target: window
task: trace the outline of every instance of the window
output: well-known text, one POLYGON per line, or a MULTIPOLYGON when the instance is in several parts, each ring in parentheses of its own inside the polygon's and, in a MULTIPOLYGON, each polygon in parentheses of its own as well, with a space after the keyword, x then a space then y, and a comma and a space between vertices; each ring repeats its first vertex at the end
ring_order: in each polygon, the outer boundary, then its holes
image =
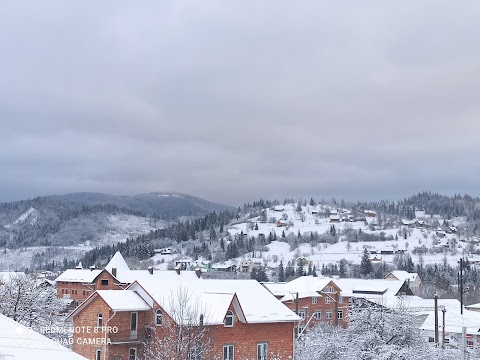
POLYGON ((137 359, 136 354, 136 348, 130 348, 129 351, 129 360, 135 360, 137 359))
POLYGON ((66 293, 65 292, 65 289, 62 288, 62 294, 66 293))
POLYGON ((325 302, 326 304, 330 304, 331 302, 331 298, 328 296, 325 297, 325 302))
POLYGON ((136 312, 132 312, 131 315, 131 319, 130 330, 132 331, 136 331, 137 329, 137 323, 138 313, 136 312))
POLYGON ((343 310, 338 310, 337 313, 337 319, 343 319, 343 310))
POLYGON ((312 297, 312 304, 317 304, 317 297, 312 297))
POLYGON ((102 360, 101 357, 101 350, 96 350, 96 360, 102 360))
POLYGON ((101 285, 104 286, 108 286, 108 279, 102 279, 101 281, 101 285))
POLYGON ((257 360, 267 360, 268 348, 268 344, 266 343, 260 343, 258 344, 257 345, 257 360))
POLYGON ((87 291, 85 290, 83 290, 83 295, 87 295, 87 291))
POLYGON ((76 299, 73 304, 75 308, 79 306, 79 303, 76 299))
POLYGON ((162 311, 159 309, 157 309, 156 312, 156 326, 161 326, 162 324, 162 311))
POLYGON ((326 319, 332 319, 332 310, 327 310, 326 313, 326 319))
POLYGON ((77 289, 72 289, 71 292, 71 294, 76 295, 77 295, 77 289))
POLYGON ((223 346, 223 360, 234 360, 234 345, 225 345, 227 346, 223 346))
POLYGON ((102 313, 98 313, 97 320, 97 327, 102 327, 103 325, 103 317, 102 313))
POLYGON ((68 294, 68 289, 69 288, 65 289, 65 294, 68 294))
POLYGON ((189 358, 189 360, 201 360, 201 349, 202 348, 195 346, 190 349, 189 358))
POLYGON ((304 320, 305 320, 306 315, 306 311, 304 310, 299 310, 298 315, 299 316, 304 320))
POLYGON ((334 287, 330 287, 329 290, 330 293, 334 293, 334 287))
POLYGON ((433 343, 435 341, 434 337, 428 337, 428 341, 429 343, 433 343))
POLYGON ((467 340, 466 342, 466 346, 471 349, 473 349, 474 345, 474 342, 470 340, 467 340))
POLYGON ((224 321, 224 326, 227 327, 233 327, 234 320, 234 316, 232 311, 229 310, 227 313, 227 314, 224 321))
POLYGON ((342 296, 340 296, 339 299, 339 303, 343 303, 344 300, 342 296))
POLYGON ((314 318, 318 320, 322 319, 321 318, 321 313, 320 311, 316 311, 314 314, 314 318))

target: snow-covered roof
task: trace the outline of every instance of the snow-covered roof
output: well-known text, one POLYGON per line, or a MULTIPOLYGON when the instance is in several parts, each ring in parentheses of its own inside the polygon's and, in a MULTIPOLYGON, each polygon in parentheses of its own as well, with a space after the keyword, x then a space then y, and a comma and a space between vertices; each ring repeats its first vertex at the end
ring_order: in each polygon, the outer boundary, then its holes
POLYGON ((399 280, 407 281, 416 281, 416 280, 418 277, 418 273, 410 273, 406 271, 391 271, 386 277, 391 274, 399 280))
POLYGON ((60 275, 54 280, 57 282, 65 282, 92 283, 103 270, 97 269, 92 270, 88 269, 67 269, 60 275))
POLYGON ((332 279, 326 278, 321 278, 309 276, 302 276, 287 283, 264 283, 264 286, 274 295, 280 298, 281 301, 287 301, 295 299, 297 294, 299 298, 316 297, 321 297, 320 291, 321 292, 332 282, 339 287, 332 279))
POLYGON ((129 266, 128 266, 120 252, 117 251, 106 266, 105 269, 111 273, 112 275, 112 269, 117 269, 117 273, 119 273, 130 270, 129 266))
POLYGON ((52 340, 0 314, 0 358, 20 360, 34 359, 39 360, 61 359, 66 360, 87 360, 83 357, 52 340))
POLYGON ((186 281, 179 279, 175 281, 164 281, 160 283, 151 279, 143 279, 131 285, 129 289, 141 291, 143 289, 169 314, 174 313, 179 304, 185 303, 185 298, 188 298, 188 303, 199 309, 204 315, 204 323, 211 325, 222 323, 229 307, 232 302, 240 318, 244 317, 246 323, 297 322, 299 317, 279 301, 256 280, 219 280, 215 279, 209 280, 186 281))
POLYGON ((140 281, 144 279, 154 279, 158 282, 168 281, 180 278, 184 280, 197 280, 198 278, 194 271, 181 271, 179 275, 176 271, 170 270, 153 270, 152 274, 147 270, 129 270, 127 271, 117 271, 117 275, 116 277, 119 282, 126 284, 130 284, 137 280, 140 281))
POLYGON ((129 290, 113 290, 98 290, 96 293, 100 296, 113 311, 137 311, 148 310, 152 308, 137 294, 133 291, 129 290))
POLYGON ((212 269, 227 269, 233 266, 237 266, 236 265, 233 261, 226 261, 223 263, 219 263, 212 265, 212 269))
POLYGON ((399 292, 405 281, 399 280, 367 279, 339 278, 341 279, 334 279, 335 282, 342 290, 341 294, 345 296, 364 298, 374 301, 385 301, 389 298, 396 298, 396 296, 399 292))

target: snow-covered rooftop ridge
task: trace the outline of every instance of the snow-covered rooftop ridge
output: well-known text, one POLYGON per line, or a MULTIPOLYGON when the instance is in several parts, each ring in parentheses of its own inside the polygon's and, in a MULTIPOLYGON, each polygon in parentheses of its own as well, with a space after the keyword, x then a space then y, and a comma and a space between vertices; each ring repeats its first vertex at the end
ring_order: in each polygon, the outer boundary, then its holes
POLYGON ((11 319, 0 314, 0 358, 20 360, 25 360, 34 358, 37 360, 49 360, 53 359, 74 360, 87 360, 81 356, 52 340, 34 331, 29 328, 18 323, 11 319))
POLYGON ((113 311, 137 311, 148 310, 152 308, 137 294, 133 291, 129 290, 120 291, 104 290, 97 290, 96 294, 97 293, 113 311))
POLYGON ((414 281, 417 279, 418 275, 418 273, 410 273, 406 271, 398 270, 394 271, 393 271, 387 275, 387 276, 391 274, 399 280, 408 281, 406 280, 414 281))
POLYGON ((119 251, 117 251, 106 266, 105 269, 111 273, 112 275, 112 269, 116 269, 118 273, 126 271, 129 271, 130 269, 123 257, 119 251))
POLYGON ((57 282, 71 282, 88 283, 92 283, 103 270, 97 269, 92 270, 88 269, 67 269, 54 280, 57 282))
POLYGON ((302 276, 287 283, 264 283, 265 287, 276 296, 281 297, 282 301, 294 299, 298 294, 298 298, 315 297, 322 297, 321 293, 330 282, 336 282, 328 278, 321 278, 309 276, 302 276))
POLYGON ((376 294, 383 298, 396 296, 406 281, 399 280, 371 279, 341 278, 337 279, 332 279, 342 290, 342 295, 366 298, 374 297, 376 294))
POLYGON ((143 278, 128 288, 141 291, 139 287, 143 288, 167 313, 171 314, 177 311, 178 306, 193 306, 205 314, 204 324, 221 324, 230 305, 233 304, 240 317, 244 316, 246 323, 253 323, 290 322, 299 320, 297 315, 280 302, 267 290, 255 280, 202 280, 198 279, 194 281, 178 278, 160 282, 153 279, 143 278), (235 306, 237 300, 239 303, 235 306))

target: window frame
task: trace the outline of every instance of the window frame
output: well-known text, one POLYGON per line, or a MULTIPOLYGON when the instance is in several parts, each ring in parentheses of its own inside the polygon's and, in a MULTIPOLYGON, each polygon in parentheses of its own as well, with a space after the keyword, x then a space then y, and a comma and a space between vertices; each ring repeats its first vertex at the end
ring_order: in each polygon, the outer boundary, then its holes
POLYGON ((234 360, 234 357, 235 347, 233 344, 229 344, 227 345, 223 345, 223 360, 234 360), (226 353, 227 350, 227 355, 226 353))
POLYGON ((325 298, 325 302, 326 304, 330 304, 331 303, 331 299, 330 296, 327 295, 325 298))
POLYGON ((331 320, 333 316, 332 310, 326 310, 325 316, 326 320, 331 320))
POLYGON ((103 315, 100 311, 97 315, 97 327, 101 328, 103 325, 103 315))
POLYGON ((234 327, 234 315, 233 311, 229 310, 228 310, 225 316, 224 323, 224 327, 234 327), (231 319, 231 324, 229 323, 228 319, 231 319))
POLYGON ((299 309, 298 312, 298 317, 299 315, 302 319, 303 320, 307 319, 306 318, 306 310, 304 309, 299 309))
POLYGON ((98 360, 102 360, 101 351, 100 349, 96 349, 95 354, 95 359, 98 360))
POLYGON ((314 314, 314 318, 317 320, 321 320, 321 311, 315 311, 314 314), (318 313, 318 317, 317 315, 318 313))
POLYGON ((163 312, 159 307, 155 312, 155 325, 158 326, 162 326, 163 324, 163 312), (160 318, 160 322, 158 321, 160 318))
POLYGON ((101 279, 100 285, 103 286, 108 286, 109 284, 109 280, 107 279, 101 279))
POLYGON ((343 310, 337 310, 337 319, 343 319, 343 310))
POLYGON ((339 296, 339 303, 343 303, 344 301, 344 297, 343 296, 339 296))
POLYGON ((137 348, 132 348, 134 347, 130 348, 129 349, 128 359, 131 360, 132 360, 132 349, 134 353, 133 356, 133 360, 137 360, 137 348))
POLYGON ((312 296, 312 304, 317 304, 318 302, 318 297, 314 296, 313 298, 312 296))
POLYGON ((259 342, 261 343, 257 343, 257 360, 268 360, 268 343, 266 342, 259 342))

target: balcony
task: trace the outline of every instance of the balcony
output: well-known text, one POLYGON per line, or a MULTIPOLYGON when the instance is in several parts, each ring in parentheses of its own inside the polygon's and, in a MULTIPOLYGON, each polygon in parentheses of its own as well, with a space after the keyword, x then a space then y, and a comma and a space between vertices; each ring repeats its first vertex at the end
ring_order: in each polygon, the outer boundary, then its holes
POLYGON ((109 333, 108 338, 112 344, 126 344, 141 343, 145 340, 144 336, 146 335, 146 329, 140 329, 136 331, 127 330, 123 330, 119 329, 117 333, 109 333))

